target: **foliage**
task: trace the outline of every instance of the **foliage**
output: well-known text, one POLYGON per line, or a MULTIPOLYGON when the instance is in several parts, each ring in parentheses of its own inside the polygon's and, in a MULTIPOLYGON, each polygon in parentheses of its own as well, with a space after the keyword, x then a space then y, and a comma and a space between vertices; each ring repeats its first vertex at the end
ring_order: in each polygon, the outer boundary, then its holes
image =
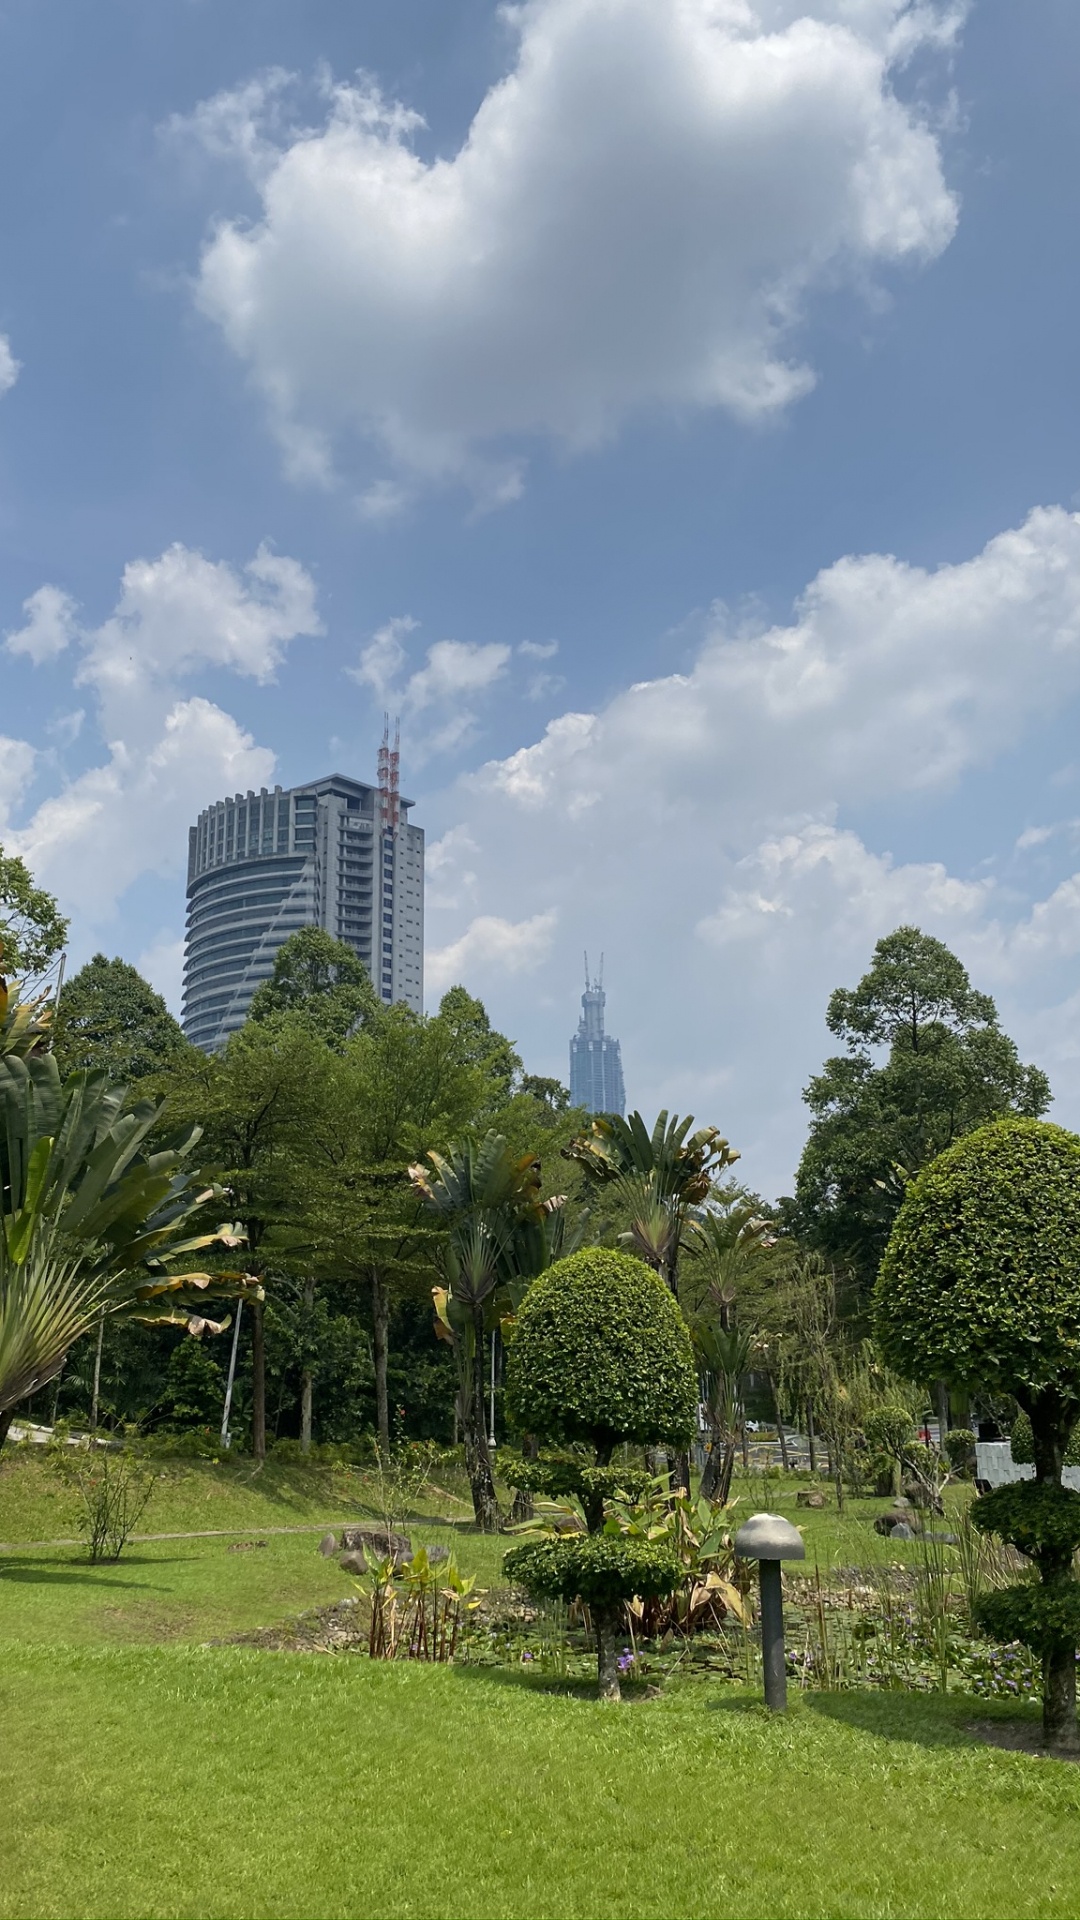
POLYGON ((976 1461, 976 1435, 971 1429, 956 1427, 946 1432, 942 1439, 942 1449, 949 1463, 951 1470, 956 1474, 969 1477, 973 1473, 976 1461))
POLYGON ((483 1092, 483 1105, 476 1117, 476 1125, 485 1124, 505 1102, 520 1082, 522 1062, 512 1043, 492 1026, 483 1004, 460 986, 453 986, 444 993, 440 1002, 437 1018, 452 1040, 456 1057, 461 1064, 477 1072, 483 1092))
POLYGON ((357 1589, 369 1606, 368 1654, 372 1659, 392 1660, 401 1658, 437 1663, 452 1663, 458 1648, 461 1630, 480 1605, 482 1595, 475 1592, 475 1580, 463 1578, 452 1555, 445 1564, 433 1565, 426 1549, 422 1547, 398 1568, 392 1557, 377 1560, 369 1555, 370 1581, 357 1589))
POLYGON ((503 1562, 506 1576, 531 1593, 568 1600, 579 1598, 593 1609, 615 1608, 634 1596, 647 1599, 671 1593, 680 1581, 682 1572, 677 1555, 669 1545, 624 1535, 584 1534, 570 1539, 528 1541, 508 1551, 503 1562))
POLYGON ((79 1498, 79 1529, 87 1537, 90 1561, 117 1561, 152 1498, 159 1471, 136 1449, 128 1445, 118 1450, 91 1442, 75 1446, 64 1444, 52 1451, 52 1466, 64 1486, 79 1498))
POLYGON ((173 1272, 174 1264, 192 1253, 237 1246, 239 1237, 229 1224, 194 1235, 189 1231, 195 1215, 217 1196, 189 1164, 198 1130, 152 1150, 148 1142, 162 1111, 150 1101, 129 1105, 123 1087, 111 1087, 102 1074, 76 1074, 62 1082, 55 1059, 49 1055, 0 1059, 0 1235, 4 1242, 2 1346, 8 1373, 0 1378, 0 1411, 55 1376, 72 1342, 101 1310, 201 1330, 214 1326, 199 1309, 211 1301, 253 1292, 248 1276, 232 1272, 173 1272))
POLYGON ((409 1171, 415 1193, 449 1229, 437 1255, 446 1286, 433 1290, 437 1332, 452 1343, 459 1374, 459 1396, 477 1524, 487 1532, 497 1526, 497 1508, 483 1410, 483 1332, 517 1309, 530 1279, 544 1271, 562 1244, 561 1196, 541 1197, 541 1162, 536 1154, 514 1155, 504 1136, 491 1129, 481 1140, 466 1136, 445 1154, 433 1150, 409 1171))
MULTIPOLYGON (((1020 1410, 1013 1422, 1010 1437, 1012 1460, 1018 1464, 1030 1464, 1034 1462, 1034 1447, 1031 1423, 1027 1414, 1020 1410)), ((1080 1426, 1074 1428, 1063 1453, 1063 1466, 1080 1466, 1080 1426)))
POLYGON ((168 1066, 189 1045, 163 999, 130 964, 98 953, 64 984, 58 1000, 53 1048, 61 1073, 102 1070, 113 1083, 127 1084, 168 1066))
POLYGON ((288 937, 276 953, 271 977, 254 992, 248 1018, 257 1023, 272 1021, 275 1016, 288 1014, 300 1017, 327 1044, 339 1048, 350 1033, 375 1021, 381 1007, 368 973, 353 948, 319 927, 307 925, 288 937))
POLYGON ((923 1170, 909 1188, 890 1238, 876 1288, 877 1334, 886 1357, 903 1372, 922 1381, 940 1377, 956 1384, 1014 1393, 1039 1434, 1046 1427, 1062 1449, 1080 1411, 1080 1141, 1057 1126, 1034 1120, 1000 1120, 965 1137, 923 1170))
POLYGON ((168 1426, 181 1428, 209 1426, 216 1430, 220 1429, 223 1408, 224 1384, 221 1369, 215 1357, 201 1340, 183 1339, 174 1347, 165 1371, 163 1415, 168 1426))
MULTIPOLYGON (((43 992, 24 999, 19 984, 0 976, 0 1060, 6 1056, 23 1058, 44 1051, 51 1037, 54 1010, 49 992, 43 992)), ((4 960, 4 943, 0 940, 0 966, 4 960)))
POLYGON ((654 1477, 636 1498, 613 1499, 605 1523, 605 1534, 668 1544, 678 1558, 681 1580, 669 1595, 635 1596, 626 1603, 636 1634, 652 1639, 676 1631, 686 1638, 699 1631, 719 1629, 729 1614, 745 1626, 750 1618, 744 1598, 735 1581, 735 1561, 730 1511, 725 1505, 683 1492, 672 1496, 664 1475, 654 1477))
POLYGON ((1002 1643, 1018 1641, 1040 1654, 1059 1649, 1072 1657, 1080 1638, 1080 1582, 1067 1578, 1048 1583, 1030 1581, 1016 1584, 981 1596, 975 1607, 976 1620, 990 1636, 1002 1643))
POLYGON ((830 1058, 803 1094, 813 1117, 798 1173, 792 1227, 804 1241, 851 1266, 866 1289, 871 1285, 903 1193, 905 1180, 964 1135, 1000 1114, 1040 1115, 1050 1102, 1049 1084, 1041 1070, 1022 1066, 1013 1043, 999 1028, 993 1000, 973 989, 963 965, 942 943, 912 927, 901 927, 877 943, 870 968, 854 990, 837 989, 830 998, 827 1016, 829 1030, 845 1043, 846 1053, 830 1058))
POLYGON ((582 1250, 555 1264, 531 1286, 521 1307, 508 1354, 506 1401, 509 1419, 519 1429, 545 1438, 591 1442, 602 1466, 617 1442, 685 1441, 692 1434, 698 1396, 690 1340, 680 1310, 662 1281, 639 1261, 618 1252, 595 1248, 582 1250))
POLYGON ((563 1149, 564 1157, 580 1165, 591 1182, 629 1219, 629 1228, 618 1237, 632 1252, 665 1277, 672 1290, 677 1290, 678 1263, 683 1231, 691 1208, 700 1206, 708 1199, 714 1183, 738 1157, 714 1126, 693 1129, 693 1116, 680 1118, 662 1110, 650 1132, 640 1114, 595 1116, 587 1132, 572 1139, 563 1149))
POLYGON ((0 939, 8 967, 15 973, 31 977, 41 974, 65 946, 69 922, 60 912, 54 898, 43 889, 36 887, 24 862, 16 855, 6 854, 0 845, 0 939))
POLYGON ((1080 1493, 1064 1487, 1023 1481, 999 1486, 976 1501, 970 1509, 971 1522, 980 1532, 997 1534, 1029 1557, 1045 1554, 1067 1563, 1080 1543, 1080 1493))

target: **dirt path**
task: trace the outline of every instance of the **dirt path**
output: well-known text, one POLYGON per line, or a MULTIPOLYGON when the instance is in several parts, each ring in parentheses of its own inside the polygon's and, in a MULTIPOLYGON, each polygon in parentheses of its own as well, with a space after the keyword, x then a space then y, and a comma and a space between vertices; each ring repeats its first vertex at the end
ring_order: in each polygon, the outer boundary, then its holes
MULTIPOLYGON (((293 1526, 256 1526, 234 1529, 214 1529, 179 1532, 135 1533, 130 1536, 130 1544, 190 1539, 262 1537, 327 1532, 358 1524, 356 1513, 346 1518, 328 1519, 315 1523, 293 1526)), ((18 1553, 55 1547, 83 1544, 80 1536, 22 1542, 0 1542, 0 1553, 18 1553)), ((410 1520, 406 1524, 436 1528, 456 1524, 438 1517, 421 1516, 410 1520)))

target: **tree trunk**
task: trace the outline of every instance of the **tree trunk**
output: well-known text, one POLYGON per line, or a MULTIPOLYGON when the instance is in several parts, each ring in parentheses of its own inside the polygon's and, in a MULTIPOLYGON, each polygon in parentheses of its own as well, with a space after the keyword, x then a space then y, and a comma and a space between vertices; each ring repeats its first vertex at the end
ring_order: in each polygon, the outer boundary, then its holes
POLYGON ((598 1693, 601 1701, 619 1703, 622 1698, 618 1665, 621 1630, 621 1613, 619 1609, 594 1607, 592 1611, 597 1644, 598 1676, 598 1693))
POLYGON ((305 1324, 305 1352, 308 1360, 301 1372, 301 1397, 300 1444, 302 1453, 309 1453, 312 1445, 313 1413, 313 1394, 314 1372, 307 1349, 307 1343, 310 1337, 310 1324, 313 1314, 315 1295, 315 1281, 310 1278, 304 1281, 303 1301, 305 1324))
POLYGON ((373 1267, 371 1276, 373 1328, 373 1351, 375 1378, 377 1422, 380 1446, 388 1451, 391 1443, 388 1392, 388 1353, 389 1301, 381 1270, 373 1267))
POLYGON ((808 1399, 806 1403, 806 1421, 810 1470, 815 1475, 817 1471, 817 1454, 812 1402, 808 1399))
POLYGON ((950 1425, 950 1409, 948 1387, 944 1381, 940 1380, 934 1384, 934 1395, 939 1431, 939 1449, 944 1452, 944 1441, 950 1425))
POLYGON ((266 1385, 264 1307, 261 1301, 253 1301, 251 1305, 252 1321, 252 1449, 255 1460, 261 1464, 266 1458, 266 1385))
POLYGON ((2 1450, 14 1419, 14 1406, 0 1410, 0 1450, 2 1450))
POLYGON ((93 1378, 90 1429, 95 1433, 97 1428, 100 1393, 100 1382, 104 1327, 104 1310, 99 1314, 93 1378))
POLYGON ((786 1474, 789 1470, 790 1464, 786 1436, 774 1377, 771 1373, 767 1376, 776 1415, 777 1430, 782 1469, 786 1474))
MULTIPOLYGON (((531 1491, 523 1488, 515 1489, 510 1515, 510 1525, 526 1524, 534 1519, 534 1497, 531 1491)), ((539 1457, 540 1448, 538 1438, 534 1435, 525 1435, 522 1441, 522 1456, 525 1461, 536 1461, 539 1457)))
POLYGON ((477 1310, 474 1315, 473 1351, 470 1357, 470 1388, 464 1421, 466 1466, 472 1494, 476 1524, 483 1533, 496 1533, 499 1527, 499 1516, 485 1422, 483 1321, 481 1312, 477 1310))
POLYGON ((1076 1677, 1076 1649, 1072 1646, 1054 1648, 1045 1654, 1043 1660, 1043 1744, 1049 1752, 1063 1756, 1074 1756, 1080 1753, 1080 1729, 1077 1720, 1076 1677))

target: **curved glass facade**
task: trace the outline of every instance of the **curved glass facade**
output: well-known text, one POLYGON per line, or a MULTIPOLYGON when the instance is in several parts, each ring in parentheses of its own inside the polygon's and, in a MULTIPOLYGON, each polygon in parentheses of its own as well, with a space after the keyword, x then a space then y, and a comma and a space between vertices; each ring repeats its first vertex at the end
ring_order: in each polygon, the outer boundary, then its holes
POLYGON ((378 789, 332 775, 307 787, 238 795, 206 808, 189 834, 188 907, 182 1020, 186 1036, 206 1051, 216 1050, 245 1020, 255 989, 271 975, 277 950, 300 926, 317 924, 351 945, 365 964, 384 1003, 402 999, 418 1013, 423 1007, 423 831, 407 823, 408 801, 400 802, 400 824, 392 833, 381 826, 378 789))

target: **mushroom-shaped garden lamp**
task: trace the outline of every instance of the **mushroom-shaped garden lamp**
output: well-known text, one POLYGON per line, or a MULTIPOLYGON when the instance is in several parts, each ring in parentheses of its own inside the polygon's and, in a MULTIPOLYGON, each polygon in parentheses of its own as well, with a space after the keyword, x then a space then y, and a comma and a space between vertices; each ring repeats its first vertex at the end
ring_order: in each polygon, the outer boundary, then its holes
POLYGON ((787 1698, 781 1575, 781 1560, 805 1560, 805 1545, 799 1531, 783 1517, 768 1512, 752 1515, 737 1531, 734 1540, 735 1555, 744 1559, 755 1559, 759 1562, 761 1631, 766 1706, 780 1713, 786 1709, 787 1698))

